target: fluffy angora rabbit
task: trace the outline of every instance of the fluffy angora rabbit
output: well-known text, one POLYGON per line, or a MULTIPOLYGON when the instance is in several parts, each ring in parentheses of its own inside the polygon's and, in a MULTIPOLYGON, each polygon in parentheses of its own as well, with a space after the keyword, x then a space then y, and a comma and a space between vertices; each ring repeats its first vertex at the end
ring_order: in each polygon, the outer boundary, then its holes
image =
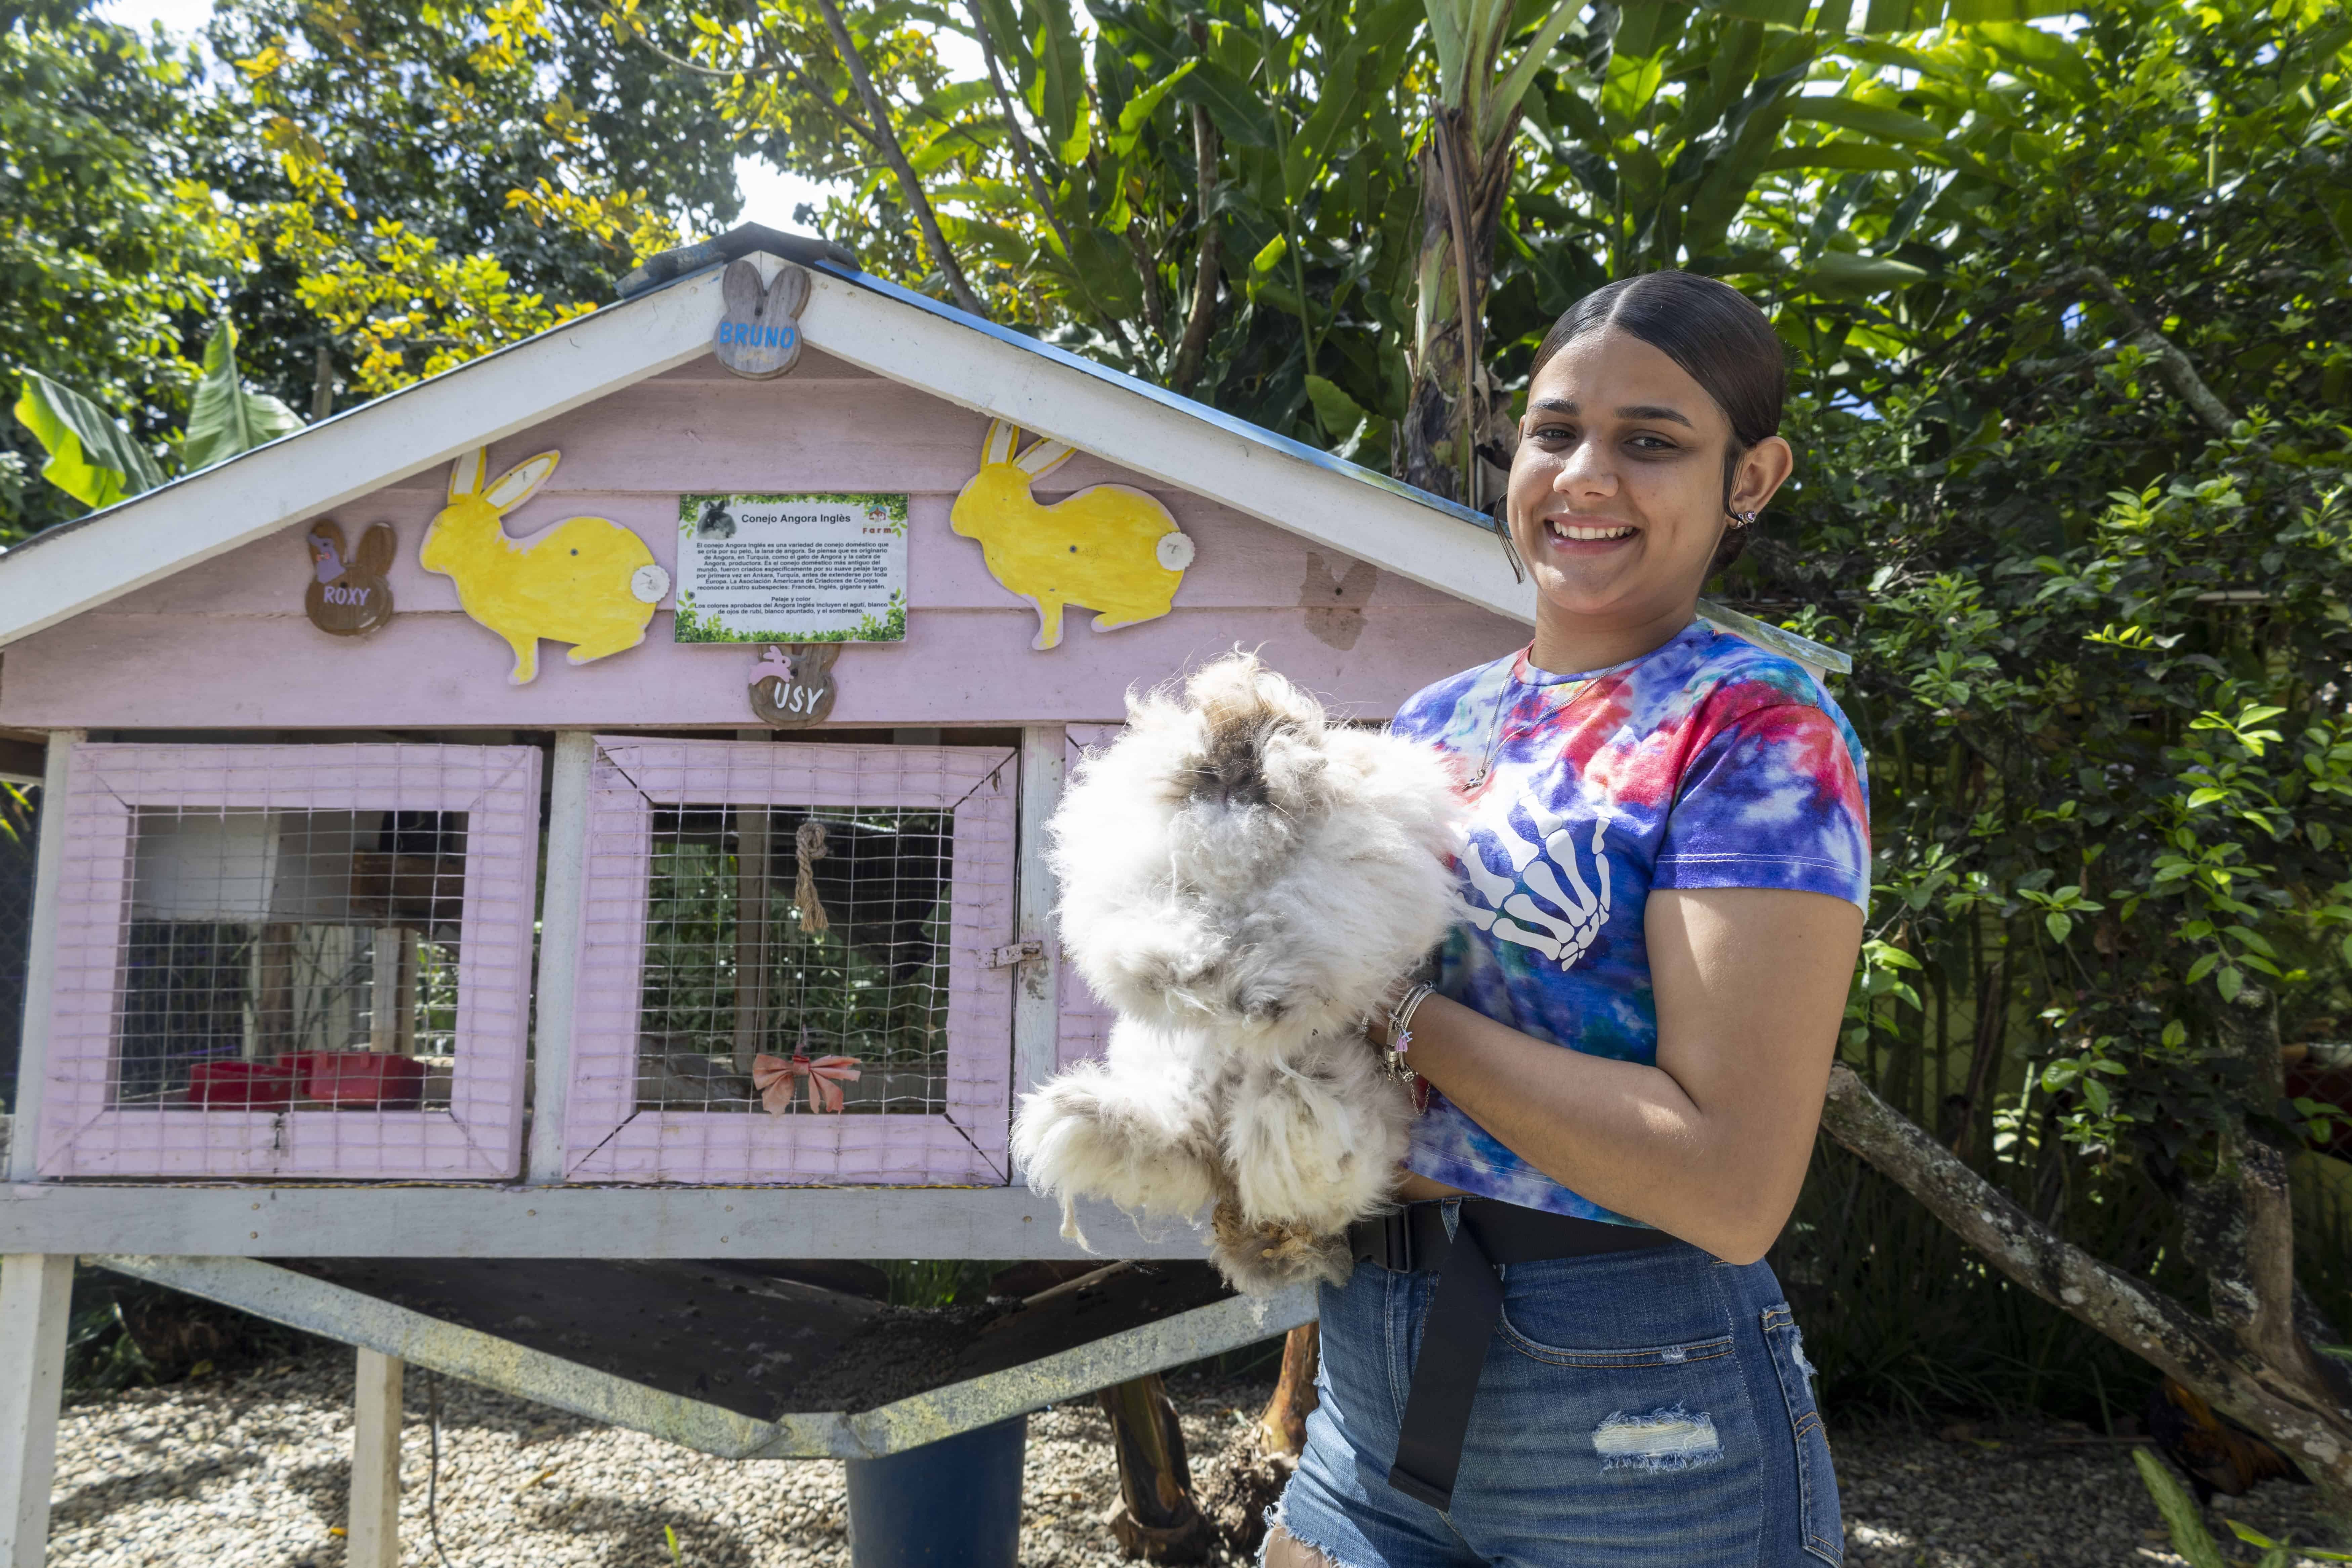
POLYGON ((1345 1226, 1384 1205, 1404 1145, 1411 1105, 1362 1031, 1396 982, 1422 960, 1449 924, 1454 801, 1447 768, 1434 751, 1384 733, 1331 724, 1318 703, 1249 655, 1235 653, 1201 668, 1181 689, 1131 700, 1127 732, 1080 764, 1050 826, 1063 951, 1095 993, 1118 1009, 1106 1059, 1069 1068, 1023 1101, 1013 1143, 1031 1186, 1048 1195, 1104 1197, 1133 1213, 1191 1216, 1213 1205, 1213 1257, 1236 1287, 1261 1294, 1299 1279, 1346 1276, 1345 1226))

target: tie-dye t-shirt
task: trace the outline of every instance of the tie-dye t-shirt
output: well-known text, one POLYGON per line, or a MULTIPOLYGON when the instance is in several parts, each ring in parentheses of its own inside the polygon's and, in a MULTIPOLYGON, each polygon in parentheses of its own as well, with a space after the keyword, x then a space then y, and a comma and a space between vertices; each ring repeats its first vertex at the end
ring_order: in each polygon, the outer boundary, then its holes
MULTIPOLYGON (((1441 947, 1435 986, 1444 994, 1535 1037, 1590 1054, 1654 1065, 1657 1016, 1644 933, 1645 900, 1652 889, 1745 887, 1815 890, 1866 906, 1870 862, 1862 749, 1844 716, 1802 666, 1699 622, 1639 660, 1596 674, 1554 674, 1530 666, 1526 650, 1435 684, 1404 704, 1392 729, 1453 752, 1467 782, 1491 754, 1490 774, 1465 791, 1471 810, 1458 890, 1464 916, 1441 947)), ((1414 1127, 1408 1166, 1466 1191, 1549 1211, 1633 1225, 1547 1177, 1434 1091, 1414 1127)))

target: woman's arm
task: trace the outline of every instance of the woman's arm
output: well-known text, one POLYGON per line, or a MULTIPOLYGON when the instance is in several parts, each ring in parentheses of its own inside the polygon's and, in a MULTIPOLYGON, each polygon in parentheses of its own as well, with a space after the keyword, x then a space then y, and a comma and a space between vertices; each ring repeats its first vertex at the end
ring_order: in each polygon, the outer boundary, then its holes
POLYGON ((1560 1049, 1438 996, 1415 1010, 1408 1062, 1478 1124, 1549 1176, 1607 1208, 1657 1226, 1734 1264, 1756 1261, 1769 1247, 1796 1202, 1817 1126, 1864 921, 1859 908, 1828 894, 1767 889, 1656 889, 1643 911, 1658 1018, 1657 1066, 1645 1067, 1560 1049))

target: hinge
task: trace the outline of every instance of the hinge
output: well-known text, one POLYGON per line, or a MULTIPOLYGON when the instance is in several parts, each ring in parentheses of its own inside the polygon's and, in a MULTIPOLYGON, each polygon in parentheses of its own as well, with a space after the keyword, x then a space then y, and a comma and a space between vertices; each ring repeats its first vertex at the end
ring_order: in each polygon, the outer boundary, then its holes
POLYGON ((1010 968, 1043 956, 1043 942, 1036 938, 993 949, 988 955, 985 967, 992 970, 1010 968))

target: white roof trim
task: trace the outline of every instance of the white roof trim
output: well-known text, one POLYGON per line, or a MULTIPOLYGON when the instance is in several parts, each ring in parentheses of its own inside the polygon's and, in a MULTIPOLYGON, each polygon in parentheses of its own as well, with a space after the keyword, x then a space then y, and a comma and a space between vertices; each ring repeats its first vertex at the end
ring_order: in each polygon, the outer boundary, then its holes
POLYGON ((206 560, 547 420, 624 385, 689 361, 709 350, 719 307, 719 274, 714 271, 576 321, 46 534, 0 558, 0 647, 206 560))
MULTIPOLYGON (((0 647, 198 563, 709 353, 722 301, 716 268, 605 309, 48 533, 0 558, 0 647)), ((1433 507, 1244 437, 1204 417, 818 268, 811 268, 814 287, 801 322, 808 344, 859 366, 1072 446, 1523 623, 1533 621, 1534 586, 1516 580, 1497 542, 1433 507)))

